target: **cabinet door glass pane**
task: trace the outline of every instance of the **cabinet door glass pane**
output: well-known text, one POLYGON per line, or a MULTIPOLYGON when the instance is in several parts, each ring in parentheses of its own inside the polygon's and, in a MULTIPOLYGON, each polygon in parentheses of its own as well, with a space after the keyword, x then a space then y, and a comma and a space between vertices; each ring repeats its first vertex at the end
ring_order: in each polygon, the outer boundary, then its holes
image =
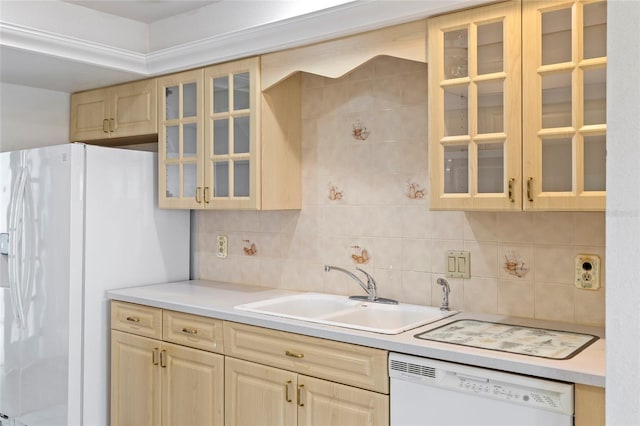
POLYGON ((605 2, 585 4, 583 15, 583 37, 584 59, 602 57, 606 57, 607 7, 605 2))
POLYGON ((606 139, 605 135, 598 135, 596 136, 584 136, 584 191, 606 191, 606 139))
POLYGON ((542 192, 559 192, 572 190, 572 172, 573 168, 572 153, 572 140, 569 138, 560 138, 556 139, 542 139, 542 192))
POLYGON ((169 120, 172 119, 177 119, 179 116, 179 86, 172 86, 165 89, 165 103, 166 115, 165 119, 169 120))
POLYGON ((245 116, 243 117, 238 117, 234 119, 234 153, 248 153, 250 148, 250 116, 245 116))
POLYGON ((250 167, 249 160, 234 161, 234 196, 239 197, 249 197, 249 187, 250 167))
POLYGON ((445 123, 445 136, 456 136, 469 134, 468 127, 468 87, 466 86, 460 86, 448 87, 444 89, 444 105, 445 113, 444 117, 445 123))
POLYGON ((196 188, 197 184, 197 164, 183 164, 183 197, 195 197, 196 188))
POLYGON ((229 163, 226 161, 222 162, 214 162, 214 197, 229 197, 229 163))
POLYGON ((238 110, 249 109, 250 105, 250 81, 249 74, 248 72, 245 73, 235 74, 233 75, 234 101, 234 110, 238 110))
POLYGON ((444 190, 445 193, 469 193, 468 176, 468 170, 469 154, 467 146, 446 146, 444 149, 444 177, 445 175, 444 190))
POLYGON ((495 82, 491 81, 477 84, 478 98, 478 134, 503 132, 504 128, 504 106, 503 100, 504 96, 503 85, 503 80, 495 82))
POLYGON ((166 158, 179 158, 179 126, 166 126, 166 139, 165 143, 166 149, 166 158))
POLYGON ((478 146, 478 193, 504 193, 504 148, 503 143, 483 143, 478 146))
POLYGON ((571 72, 561 72, 542 76, 542 128, 547 128, 568 127, 572 126, 572 105, 571 72))
POLYGON ((226 118, 218 120, 214 120, 213 124, 214 128, 214 155, 224 155, 229 154, 229 120, 226 118))
POLYGON ((176 164, 166 165, 166 192, 165 196, 169 198, 179 197, 179 166, 176 164))
POLYGON ((183 157, 195 157, 197 153, 197 123, 190 123, 183 126, 183 157))
POLYGON ((542 13, 542 65, 561 63, 571 61, 572 56, 571 45, 571 31, 572 25, 571 9, 567 8, 549 12, 542 13))
POLYGON ((477 37, 478 41, 477 52, 477 74, 481 75, 491 73, 503 71, 503 22, 497 22, 491 24, 479 25, 477 29, 477 37))
POLYGON ((596 69, 588 69, 584 71, 584 123, 585 125, 598 124, 606 124, 606 68, 598 68, 596 69))
POLYGON ((228 112, 229 110, 229 80, 227 76, 223 77, 213 79, 214 90, 213 97, 213 113, 228 112))
POLYGON ((195 117, 197 114, 197 83, 189 83, 183 85, 183 117, 195 117))
POLYGON ((445 79, 459 78, 468 76, 468 33, 467 29, 461 29, 444 33, 444 71, 445 79))

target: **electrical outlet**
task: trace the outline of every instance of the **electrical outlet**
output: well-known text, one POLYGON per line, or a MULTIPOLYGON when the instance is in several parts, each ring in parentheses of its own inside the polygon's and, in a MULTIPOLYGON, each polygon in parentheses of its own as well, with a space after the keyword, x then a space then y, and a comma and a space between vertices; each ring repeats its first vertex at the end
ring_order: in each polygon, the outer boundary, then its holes
POLYGON ((446 277, 455 278, 470 278, 470 252, 466 251, 446 251, 447 261, 447 268, 446 277))
POLYGON ((599 256, 592 254, 577 254, 575 261, 575 284, 577 288, 589 290, 596 290, 600 288, 600 260, 599 256))
POLYGON ((228 240, 227 236, 223 235, 218 235, 217 237, 217 241, 216 256, 220 258, 226 258, 228 253, 228 240))

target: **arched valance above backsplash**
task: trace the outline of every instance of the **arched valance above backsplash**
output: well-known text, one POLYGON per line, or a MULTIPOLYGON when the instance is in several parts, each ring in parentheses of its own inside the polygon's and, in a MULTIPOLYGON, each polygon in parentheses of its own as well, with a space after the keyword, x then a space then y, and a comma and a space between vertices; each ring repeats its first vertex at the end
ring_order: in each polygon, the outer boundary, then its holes
POLYGON ((261 56, 262 90, 267 89, 294 73, 299 71, 311 73, 332 78, 338 78, 377 56, 384 55, 427 63, 427 27, 426 20, 421 20, 315 44, 268 54, 261 56))

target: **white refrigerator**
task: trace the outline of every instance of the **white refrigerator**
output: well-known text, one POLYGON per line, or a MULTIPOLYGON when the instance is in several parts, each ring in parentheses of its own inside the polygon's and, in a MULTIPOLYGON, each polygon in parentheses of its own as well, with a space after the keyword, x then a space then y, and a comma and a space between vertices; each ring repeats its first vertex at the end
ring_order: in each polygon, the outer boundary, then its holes
POLYGON ((0 354, 0 424, 37 426, 76 425, 107 425, 109 408, 109 307, 105 294, 108 289, 189 279, 189 211, 161 210, 157 208, 157 159, 155 153, 77 144, 66 144, 29 150, 0 153, 0 331, 3 344, 0 354))

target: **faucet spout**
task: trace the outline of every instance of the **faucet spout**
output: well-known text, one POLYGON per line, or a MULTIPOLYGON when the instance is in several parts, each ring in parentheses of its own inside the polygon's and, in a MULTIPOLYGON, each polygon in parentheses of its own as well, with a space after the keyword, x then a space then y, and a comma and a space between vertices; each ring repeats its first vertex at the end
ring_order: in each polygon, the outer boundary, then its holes
MULTIPOLYGON (((332 270, 336 270, 345 273, 358 283, 371 299, 372 296, 369 287, 359 278, 356 275, 349 271, 343 268, 335 266, 326 265, 325 264, 324 269, 326 272, 330 272, 332 270)), ((375 280, 374 282, 374 288, 375 286, 375 280)))
POLYGON ((398 302, 392 299, 380 298, 377 295, 377 285, 375 279, 368 273, 362 269, 356 267, 357 270, 365 274, 367 280, 366 284, 352 272, 343 268, 329 265, 325 265, 323 269, 327 272, 335 270, 345 273, 358 283, 363 290, 367 293, 367 296, 352 296, 349 298, 360 300, 365 300, 370 302, 374 302, 392 304, 397 304, 398 302))

